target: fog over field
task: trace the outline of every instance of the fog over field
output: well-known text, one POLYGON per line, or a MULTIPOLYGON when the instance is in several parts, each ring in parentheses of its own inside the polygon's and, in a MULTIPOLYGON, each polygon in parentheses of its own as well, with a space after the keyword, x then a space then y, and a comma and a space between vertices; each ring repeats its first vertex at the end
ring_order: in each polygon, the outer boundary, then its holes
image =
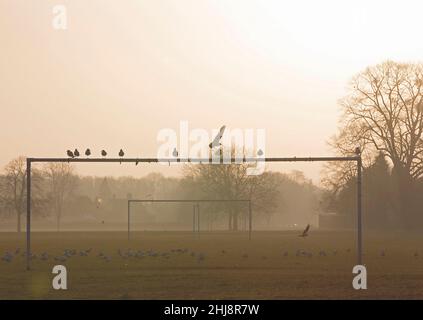
POLYGON ((354 1, 208 0, 66 0, 0 0, 0 299, 423 299, 423 43, 421 39, 423 3, 419 0, 354 1))

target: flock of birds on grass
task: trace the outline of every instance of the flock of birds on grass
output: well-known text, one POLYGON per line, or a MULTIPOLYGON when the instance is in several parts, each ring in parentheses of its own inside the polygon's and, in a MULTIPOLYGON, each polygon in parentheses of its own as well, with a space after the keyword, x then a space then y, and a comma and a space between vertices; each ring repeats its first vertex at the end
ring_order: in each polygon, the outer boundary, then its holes
MULTIPOLYGON (((194 258, 198 263, 202 263, 206 259, 206 255, 204 253, 191 251, 187 249, 173 249, 163 252, 151 250, 133 250, 131 249, 125 250, 117 249, 117 256, 122 259, 128 259, 135 258, 139 259, 151 257, 152 258, 158 258, 169 259, 173 256, 180 255, 186 255, 194 258)), ((50 255, 46 252, 39 254, 31 253, 30 258, 32 260, 38 259, 42 261, 52 260, 56 262, 64 263, 74 256, 87 257, 92 253, 92 248, 90 248, 85 250, 65 249, 62 255, 54 256, 50 255)), ((20 257, 26 257, 26 252, 21 252, 20 247, 13 252, 6 252, 1 258, 1 260, 8 263, 12 262, 14 258, 20 257)), ((106 262, 110 262, 113 258, 100 250, 96 256, 96 257, 106 262)))
MULTIPOLYGON (((178 248, 163 252, 152 250, 134 250, 130 249, 126 250, 117 249, 117 258, 124 260, 130 259, 159 258, 167 260, 177 256, 185 256, 193 258, 200 264, 206 260, 206 256, 204 253, 192 251, 188 249, 182 249, 178 248)), ((83 257, 94 256, 99 259, 108 263, 112 260, 112 256, 108 255, 101 251, 99 251, 95 256, 91 247, 85 250, 65 249, 61 255, 55 256, 51 255, 46 252, 43 252, 39 254, 31 253, 30 258, 32 260, 51 261, 63 263, 76 256, 83 257)), ((294 252, 284 251, 281 253, 283 257, 303 257, 307 258, 335 256, 343 252, 336 250, 320 250, 315 252, 299 249, 294 252)), ((15 258, 22 257, 26 258, 26 251, 21 252, 20 248, 18 248, 12 252, 7 252, 1 257, 1 261, 8 263, 11 263, 15 258)), ((382 249, 379 253, 379 257, 386 257, 386 252, 382 249)), ((248 259, 250 256, 246 253, 244 253, 239 256, 243 259, 248 259)), ((225 249, 218 252, 221 256, 229 254, 225 249)), ((415 259, 419 257, 419 253, 415 252, 413 255, 415 259)), ((349 247, 344 253, 351 253, 352 251, 349 247)), ((261 259, 265 260, 269 258, 262 254, 261 259)), ((240 255, 238 251, 236 255, 240 255)))

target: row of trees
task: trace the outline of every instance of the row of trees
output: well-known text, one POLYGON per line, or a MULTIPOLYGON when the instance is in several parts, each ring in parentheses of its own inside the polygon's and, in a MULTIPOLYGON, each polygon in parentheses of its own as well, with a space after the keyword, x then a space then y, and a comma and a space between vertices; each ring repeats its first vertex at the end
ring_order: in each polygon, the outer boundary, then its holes
MULTIPOLYGON (((340 132, 329 142, 338 155, 351 155, 358 145, 363 150, 364 166, 364 195, 365 217, 372 226, 383 226, 388 225, 410 229, 423 227, 423 191, 422 187, 423 167, 423 64, 405 64, 390 61, 368 68, 351 79, 348 95, 339 102, 343 111, 340 132)), ((343 212, 353 211, 355 202, 348 198, 353 196, 356 172, 353 165, 346 163, 334 163, 327 166, 324 182, 332 194, 331 205, 343 212)))
MULTIPOLYGON (((63 205, 67 197, 75 190, 77 178, 74 173, 73 167, 66 163, 50 163, 41 168, 35 168, 31 170, 32 174, 32 204, 34 214, 44 215, 50 212, 55 212, 57 217, 57 228, 59 229, 63 209, 63 205)), ((9 162, 4 169, 4 175, 0 176, 0 208, 3 213, 15 214, 17 223, 17 232, 21 231, 21 223, 23 214, 26 210, 27 201, 26 200, 26 158, 22 156, 9 162)))

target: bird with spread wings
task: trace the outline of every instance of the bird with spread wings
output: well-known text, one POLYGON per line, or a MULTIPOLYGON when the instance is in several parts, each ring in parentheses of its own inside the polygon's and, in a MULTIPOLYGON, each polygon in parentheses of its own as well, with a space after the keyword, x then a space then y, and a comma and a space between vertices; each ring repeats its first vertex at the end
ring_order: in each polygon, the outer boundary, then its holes
POLYGON ((224 124, 220 129, 219 132, 214 139, 209 145, 210 150, 211 149, 213 148, 221 145, 220 141, 222 137, 226 127, 224 124))
POLYGON ((308 224, 302 233, 303 234, 298 235, 301 237, 307 237, 310 229, 310 224, 308 224))

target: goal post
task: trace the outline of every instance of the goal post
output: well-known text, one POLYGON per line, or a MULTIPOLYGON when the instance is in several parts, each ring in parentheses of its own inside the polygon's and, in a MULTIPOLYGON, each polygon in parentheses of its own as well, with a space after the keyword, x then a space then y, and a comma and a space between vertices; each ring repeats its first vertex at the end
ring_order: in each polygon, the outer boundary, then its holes
MULTIPOLYGON (((31 169, 32 163, 49 163, 53 162, 82 163, 133 163, 137 164, 142 163, 193 163, 212 164, 216 165, 223 164, 223 158, 220 163, 213 162, 211 158, 180 158, 176 157, 170 158, 83 158, 40 158, 28 157, 26 160, 26 181, 27 199, 26 212, 27 216, 26 233, 26 269, 30 271, 31 259, 31 169)), ((359 151, 355 156, 333 157, 248 157, 239 158, 231 157, 225 163, 234 163, 238 164, 243 163, 272 162, 327 162, 350 161, 355 162, 357 166, 357 264, 362 266, 362 159, 361 154, 359 151)), ((250 217, 249 227, 250 231, 252 227, 252 222, 250 217)))
POLYGON ((193 233, 200 234, 200 203, 213 203, 217 202, 224 203, 248 203, 248 234, 249 240, 251 240, 252 230, 252 211, 251 200, 247 199, 155 199, 128 199, 127 202, 127 234, 128 240, 130 240, 131 224, 131 204, 134 203, 192 203, 193 207, 193 216, 192 227, 193 233))

